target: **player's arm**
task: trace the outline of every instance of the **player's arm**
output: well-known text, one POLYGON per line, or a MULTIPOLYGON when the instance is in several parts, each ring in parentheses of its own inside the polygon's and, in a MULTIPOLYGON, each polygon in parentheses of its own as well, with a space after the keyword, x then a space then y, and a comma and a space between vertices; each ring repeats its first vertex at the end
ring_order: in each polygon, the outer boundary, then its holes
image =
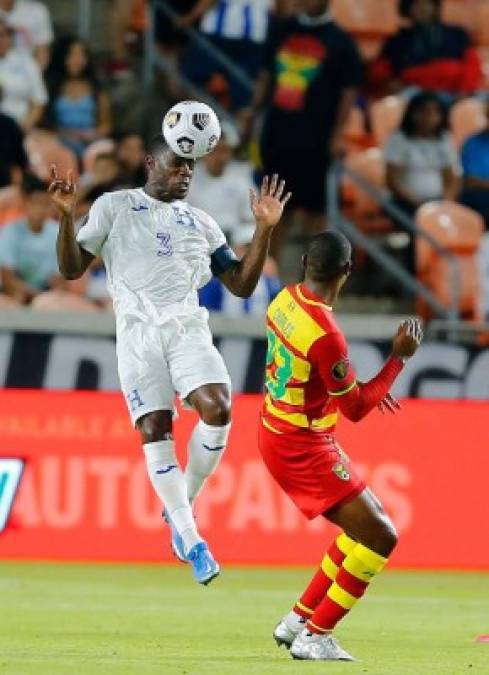
POLYGON ((58 177, 56 167, 52 166, 52 181, 49 187, 49 192, 60 216, 60 223, 57 241, 57 255, 60 272, 65 279, 72 280, 80 278, 93 260, 94 256, 79 245, 75 235, 74 215, 76 204, 76 185, 73 180, 73 174, 69 170, 66 181, 58 177))
POLYGON ((256 224, 255 232, 249 247, 242 259, 238 260, 219 275, 223 283, 231 293, 238 297, 248 298, 253 292, 260 278, 268 253, 272 233, 274 228, 278 223, 282 215, 284 207, 291 197, 291 192, 284 195, 285 183, 275 174, 270 181, 267 176, 263 180, 259 196, 252 188, 250 192, 251 207, 256 224))
POLYGON ((393 352, 379 373, 367 383, 359 383, 347 357, 346 344, 342 338, 337 336, 332 336, 325 352, 323 362, 320 366, 320 371, 327 387, 330 396, 337 397, 339 410, 351 421, 357 422, 364 418, 370 411, 388 398, 390 388, 401 371, 406 360, 414 355, 422 340, 422 330, 418 320, 411 319, 402 323, 399 328, 393 342, 393 352))

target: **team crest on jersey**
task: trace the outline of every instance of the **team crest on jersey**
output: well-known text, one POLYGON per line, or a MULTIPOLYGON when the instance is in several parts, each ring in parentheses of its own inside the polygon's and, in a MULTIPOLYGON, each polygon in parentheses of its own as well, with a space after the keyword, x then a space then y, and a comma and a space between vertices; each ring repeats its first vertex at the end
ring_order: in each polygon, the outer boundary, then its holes
POLYGON ((180 150, 185 154, 189 154, 191 153, 193 149, 195 144, 193 140, 190 138, 186 137, 182 137, 177 140, 177 144, 180 150))
POLYGON ((350 478, 350 474, 346 467, 344 463, 340 462, 339 462, 334 465, 334 466, 332 470, 338 477, 339 478, 344 481, 348 481, 350 478))
POLYGON ((178 123, 181 117, 181 113, 175 111, 171 111, 166 115, 164 123, 165 124, 171 129, 173 129, 178 123))
POLYGON ((338 380, 343 380, 348 373, 350 362, 346 359, 337 362, 333 366, 331 370, 333 377, 338 380))

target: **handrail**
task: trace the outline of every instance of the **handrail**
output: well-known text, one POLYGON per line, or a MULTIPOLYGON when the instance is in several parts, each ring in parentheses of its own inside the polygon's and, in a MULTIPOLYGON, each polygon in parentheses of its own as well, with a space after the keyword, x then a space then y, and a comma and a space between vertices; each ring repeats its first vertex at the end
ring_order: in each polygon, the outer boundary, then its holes
MULTIPOLYGON (((183 27, 182 29, 191 39, 195 43, 214 58, 216 62, 223 66, 236 82, 240 84, 251 93, 254 91, 254 83, 245 70, 238 65, 221 50, 219 49, 201 33, 192 27, 183 27)), ((180 17, 178 13, 168 5, 165 0, 153 0, 150 3, 150 12, 153 16, 154 23, 155 10, 160 9, 172 22, 180 17)))
POLYGON ((413 235, 425 239, 440 256, 446 259, 450 268, 450 272, 452 291, 452 306, 451 310, 454 316, 458 319, 459 313, 460 293, 461 285, 461 267, 457 256, 440 244, 432 234, 416 226, 416 225, 409 216, 378 188, 370 183, 362 176, 343 164, 342 168, 344 173, 348 176, 392 217, 396 220, 401 223, 403 227, 413 235))
POLYGON ((356 244, 361 247, 382 267, 412 293, 421 296, 438 315, 452 322, 458 321, 458 305, 455 311, 444 307, 427 287, 406 270, 399 266, 392 256, 382 250, 376 241, 362 233, 358 227, 341 213, 339 203, 340 181, 342 166, 341 162, 335 162, 328 172, 326 182, 328 213, 328 220, 330 225, 341 230, 356 244))

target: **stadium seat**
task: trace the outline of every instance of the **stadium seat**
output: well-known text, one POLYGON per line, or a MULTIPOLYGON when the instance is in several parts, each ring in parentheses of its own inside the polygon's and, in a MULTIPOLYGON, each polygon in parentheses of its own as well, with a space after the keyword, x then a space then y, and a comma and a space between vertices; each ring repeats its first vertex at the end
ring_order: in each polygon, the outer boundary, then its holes
POLYGON ((25 146, 29 161, 30 167, 34 174, 38 176, 41 180, 48 181, 50 177, 51 165, 56 164, 59 175, 65 175, 71 169, 74 173, 74 178, 77 179, 78 169, 78 160, 73 152, 61 144, 55 135, 49 132, 41 130, 34 130, 25 138, 25 146))
POLYGON ((350 111, 344 130, 344 139, 347 146, 353 150, 367 147, 370 143, 370 136, 366 131, 364 112, 357 106, 353 106, 350 111))
POLYGON ((442 20, 447 23, 460 26, 472 33, 476 24, 476 12, 478 0, 445 0, 442 4, 442 20))
MULTIPOLYGON (((364 231, 370 233, 383 233, 392 230, 391 220, 384 215, 382 208, 375 200, 357 186, 350 177, 345 175, 342 188, 342 194, 346 212, 359 226, 364 231)), ((380 148, 370 148, 361 152, 355 153, 345 159, 345 166, 356 173, 373 186, 381 190, 385 189, 385 162, 380 148)))
MULTIPOLYGON (((481 306, 480 275, 477 260, 477 255, 484 229, 484 222, 481 216, 472 210, 454 202, 442 201, 427 203, 418 209, 415 218, 418 227, 432 236, 442 246, 456 256, 460 266, 460 312, 464 319, 476 321, 481 320, 481 306)), ((451 303, 452 293, 452 268, 447 259, 439 255, 425 239, 418 237, 416 241, 416 253, 417 275, 421 282, 428 286, 443 305, 449 307, 451 303)), ((425 319, 431 318, 431 313, 425 303, 420 300, 418 310, 425 319)))
POLYGON ((384 39, 395 32, 399 24, 399 19, 396 9, 396 3, 392 0, 332 0, 332 11, 339 24, 354 36, 362 54, 368 60, 374 58, 377 54, 384 39))
POLYGON ((11 186, 0 189, 0 228, 23 217, 24 213, 24 209, 20 192, 17 186, 11 186))
POLYGON ((482 0, 474 9, 474 34, 476 42, 480 45, 489 47, 489 2, 486 0, 482 0))
POLYGON ((467 98, 456 103, 452 108, 450 112, 450 124, 455 143, 460 148, 466 138, 484 128, 487 124, 484 109, 484 105, 480 100, 473 98, 467 98))
POLYGON ((406 105, 406 101, 399 96, 387 96, 373 103, 370 109, 372 130, 375 140, 379 146, 385 145, 391 135, 398 129, 402 119, 406 105))

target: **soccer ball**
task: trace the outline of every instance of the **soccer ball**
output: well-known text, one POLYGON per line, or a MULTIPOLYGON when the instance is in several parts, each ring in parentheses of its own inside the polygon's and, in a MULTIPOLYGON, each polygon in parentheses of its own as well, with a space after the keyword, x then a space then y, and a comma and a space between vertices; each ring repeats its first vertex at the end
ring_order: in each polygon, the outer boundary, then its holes
POLYGON ((210 107, 203 103, 195 101, 184 101, 177 104, 168 111, 164 118, 162 128, 163 134, 168 144, 175 153, 180 156, 195 159, 205 156, 214 150, 221 136, 221 127, 216 114, 210 107))

